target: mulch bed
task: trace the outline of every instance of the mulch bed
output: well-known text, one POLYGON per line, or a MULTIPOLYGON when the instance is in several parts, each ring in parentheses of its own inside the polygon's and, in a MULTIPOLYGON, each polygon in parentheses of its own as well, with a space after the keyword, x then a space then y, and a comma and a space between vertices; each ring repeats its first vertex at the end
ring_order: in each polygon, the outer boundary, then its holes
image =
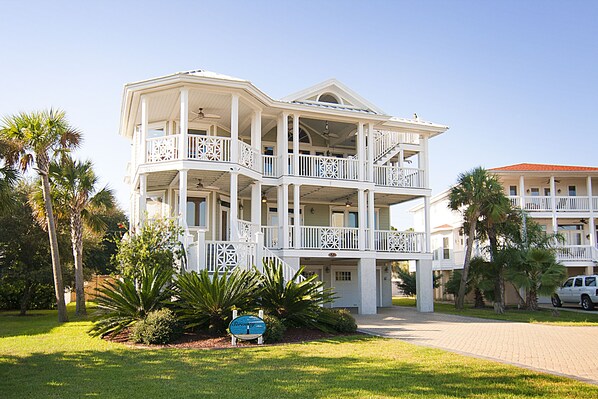
MULTIPOLYGON (((175 342, 164 345, 147 345, 131 343, 128 339, 129 331, 123 331, 113 337, 105 337, 106 340, 125 344, 138 348, 175 348, 198 349, 217 349, 232 348, 230 336, 223 336, 215 337, 206 333, 195 333, 187 332, 181 335, 175 342)), ((339 336, 358 335, 362 335, 361 333, 343 334, 331 334, 323 332, 319 330, 304 328, 288 328, 282 341, 274 344, 265 344, 260 346, 269 345, 300 343, 339 336)), ((238 341, 237 347, 253 347, 258 346, 256 340, 251 341, 238 341)))

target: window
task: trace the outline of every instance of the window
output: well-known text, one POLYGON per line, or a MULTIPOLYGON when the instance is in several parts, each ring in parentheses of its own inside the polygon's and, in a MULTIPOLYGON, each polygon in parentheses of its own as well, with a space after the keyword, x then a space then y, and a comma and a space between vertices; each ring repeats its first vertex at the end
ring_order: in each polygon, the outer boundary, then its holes
POLYGON ((349 271, 336 271, 335 274, 335 280, 338 281, 351 281, 351 274, 353 274, 349 271))
POLYGON ((571 287, 573 284, 573 279, 568 279, 563 285, 564 288, 569 287, 571 287))
POLYGON ((187 225, 194 227, 207 227, 207 203, 205 198, 199 198, 189 197, 187 200, 187 225))
POLYGON ((148 194, 146 201, 146 209, 149 219, 156 219, 162 217, 163 201, 163 196, 160 194, 148 194))
POLYGON ((450 258, 449 237, 443 237, 443 259, 450 259, 450 258))
POLYGON ((596 277, 586 277, 585 280, 585 285, 588 287, 595 287, 596 285, 596 277))
POLYGON ((161 128, 148 128, 146 137, 149 139, 151 138, 162 137, 165 135, 165 130, 162 126, 161 128))
POLYGON ((511 185, 509 188, 509 195, 512 196, 516 196, 517 194, 517 186, 511 185))
POLYGON ((531 195, 534 196, 539 196, 540 191, 539 188, 531 188, 531 195))
POLYGON ((303 270, 302 275, 303 277, 307 279, 315 275, 317 275, 317 272, 312 270, 303 270))
POLYGON ((550 190, 550 188, 544 188, 544 196, 549 196, 551 195, 550 190))
POLYGON ((576 186, 568 186, 568 190, 569 196, 576 196, 576 186))
POLYGON ((358 222, 358 212, 349 212, 348 215, 349 220, 348 223, 348 227, 359 227, 358 222))
POLYGON ((331 226, 334 227, 344 227, 344 212, 337 211, 333 211, 331 217, 331 226))
POLYGON ((339 104, 340 102, 339 100, 334 94, 330 93, 324 93, 320 95, 318 99, 319 102, 323 102, 335 104, 339 104))
POLYGON ((207 134, 207 130, 199 129, 188 129, 188 134, 191 135, 199 135, 206 136, 207 134))
POLYGON ((272 146, 265 146, 264 149, 264 155, 274 155, 274 147, 272 146))
MULTIPOLYGON (((309 134, 301 127, 299 127, 299 142, 302 143, 310 144, 311 140, 309 134)), ((288 141, 292 142, 293 140, 292 126, 290 123, 289 126, 288 141)))
POLYGON ((583 285, 583 279, 581 278, 577 278, 576 277, 574 286, 577 287, 582 287, 583 285))

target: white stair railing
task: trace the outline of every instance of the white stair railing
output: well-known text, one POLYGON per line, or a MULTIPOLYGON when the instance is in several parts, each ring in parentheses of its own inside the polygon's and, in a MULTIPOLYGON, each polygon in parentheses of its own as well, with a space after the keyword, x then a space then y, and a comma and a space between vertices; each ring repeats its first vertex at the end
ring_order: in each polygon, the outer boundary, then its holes
POLYGON ((377 130, 374 135, 374 139, 373 143, 374 147, 374 162, 378 164, 383 164, 397 154, 400 150, 400 144, 419 144, 419 135, 414 133, 410 133, 391 131, 381 131, 377 130))
MULTIPOLYGON (((275 254, 270 250, 264 246, 263 250, 262 261, 267 264, 273 263, 276 266, 281 266, 283 271, 283 277, 285 281, 289 281, 293 278, 297 271, 287 263, 275 254)), ((299 275, 297 278, 297 282, 301 282, 305 280, 305 276, 299 275)))

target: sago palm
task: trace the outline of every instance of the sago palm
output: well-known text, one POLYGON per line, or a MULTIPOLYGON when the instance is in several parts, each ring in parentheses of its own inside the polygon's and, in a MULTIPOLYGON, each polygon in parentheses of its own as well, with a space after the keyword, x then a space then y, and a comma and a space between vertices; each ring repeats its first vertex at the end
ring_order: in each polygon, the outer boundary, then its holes
POLYGON ((81 138, 80 133, 70 125, 63 111, 49 109, 51 110, 27 113, 23 112, 10 116, 4 117, 0 129, 0 137, 9 143, 9 149, 6 160, 12 165, 19 165, 21 170, 25 171, 32 167, 36 170, 42 181, 42 189, 45 208, 46 221, 50 244, 58 315, 59 322, 68 321, 64 296, 64 290, 54 215, 50 193, 49 169, 51 160, 78 145, 81 138))

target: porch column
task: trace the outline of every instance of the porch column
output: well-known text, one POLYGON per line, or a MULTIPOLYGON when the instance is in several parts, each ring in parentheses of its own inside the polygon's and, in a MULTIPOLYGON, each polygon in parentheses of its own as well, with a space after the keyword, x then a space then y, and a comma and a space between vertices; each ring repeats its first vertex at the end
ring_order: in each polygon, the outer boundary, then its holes
POLYGON ((363 258, 358 261, 358 279, 359 301, 358 314, 376 314, 377 310, 376 291, 376 260, 373 258, 363 258))
POLYGON ((187 184, 188 170, 183 169, 179 171, 179 223, 180 227, 186 230, 187 228, 187 184))
POLYGON ((288 188, 289 184, 282 184, 279 188, 278 204, 277 206, 279 222, 280 230, 282 237, 279 238, 279 242, 281 243, 281 248, 289 248, 289 224, 288 211, 289 207, 288 188))
POLYGON ((558 228, 557 220, 556 207, 556 193, 555 178, 554 176, 550 176, 550 190, 551 198, 552 218, 553 232, 556 233, 558 228))
POLYGON ((251 146, 257 150, 259 154, 262 154, 261 145, 262 132, 261 131, 261 110, 255 110, 252 116, 251 129, 251 146))
POLYGON ((140 226, 143 226, 145 221, 147 217, 146 203, 147 199, 147 174, 140 174, 139 179, 139 222, 140 226))
POLYGON ((189 114, 188 96, 189 92, 187 88, 182 88, 180 92, 180 130, 178 150, 179 150, 178 159, 186 159, 188 156, 188 112, 189 114))
POLYGON ((229 219, 230 233, 231 231, 230 241, 238 241, 238 228, 237 224, 238 218, 238 172, 233 170, 230 174, 230 204, 229 219))
POLYGON ((426 195, 424 198, 424 218, 425 228, 424 241, 422 244, 422 252, 427 253, 431 253, 431 231, 430 208, 430 197, 426 195))
POLYGON ((293 118, 293 175, 299 175, 299 115, 294 113, 293 118))
POLYGON ((261 182, 257 181, 251 185, 251 223, 256 225, 261 226, 261 186, 261 182))
POLYGON ((280 176, 290 175, 290 168, 288 158, 288 114, 283 112, 279 125, 280 128, 277 135, 277 139, 278 157, 280 161, 279 166, 281 169, 280 176))
POLYGON ((433 295, 433 283, 432 260, 425 259, 427 260, 416 260, 416 288, 417 294, 416 293, 417 312, 434 312, 433 295))
POLYGON ((300 202, 300 184, 294 184, 293 187, 294 188, 293 193, 293 200, 294 222, 293 245, 295 249, 301 249, 301 225, 300 202))
POLYGON ((362 181, 366 180, 365 171, 365 163, 366 159, 365 155, 366 153, 365 148, 364 125, 361 121, 358 124, 356 145, 357 147, 358 171, 358 180, 362 181))
POLYGON ((374 167, 373 169, 374 161, 373 162, 374 154, 374 124, 369 122, 368 126, 367 147, 367 181, 373 182, 374 178, 374 167))
MULTIPOLYGON (((358 245, 358 249, 363 252, 366 248, 366 212, 365 189, 359 189, 358 192, 358 245)), ((373 250, 373 247, 368 249, 373 250)))
POLYGON ((520 207, 523 209, 525 209, 525 191, 524 176, 522 175, 520 175, 519 181, 520 201, 520 207))
POLYGON ((424 135, 420 135, 420 144, 422 149, 420 153, 420 161, 418 166, 421 171, 423 168, 423 173, 422 177, 423 181, 421 183, 421 187, 428 188, 429 186, 429 168, 428 145, 428 136, 424 135))
MULTIPOLYGON (((238 120, 239 102, 239 98, 238 94, 232 94, 231 99, 231 131, 230 154, 232 163, 238 163, 239 148, 238 141, 238 120)), ((232 209, 232 202, 231 204, 231 211, 232 209)))
POLYGON ((587 193, 589 200, 589 212, 590 210, 589 225, 590 244, 592 247, 596 247, 596 230, 595 219, 594 214, 595 210, 593 205, 592 180, 591 176, 587 176, 587 193))
POLYGON ((148 124, 148 99, 146 95, 142 95, 141 98, 141 142, 140 144, 142 152, 141 157, 141 163, 146 163, 147 159, 147 141, 146 143, 147 138, 148 124))
POLYGON ((368 210, 368 226, 370 231, 369 238, 369 246, 368 244, 370 250, 374 251, 376 250, 375 245, 375 213, 374 194, 374 190, 368 190, 368 204, 367 202, 368 210))

